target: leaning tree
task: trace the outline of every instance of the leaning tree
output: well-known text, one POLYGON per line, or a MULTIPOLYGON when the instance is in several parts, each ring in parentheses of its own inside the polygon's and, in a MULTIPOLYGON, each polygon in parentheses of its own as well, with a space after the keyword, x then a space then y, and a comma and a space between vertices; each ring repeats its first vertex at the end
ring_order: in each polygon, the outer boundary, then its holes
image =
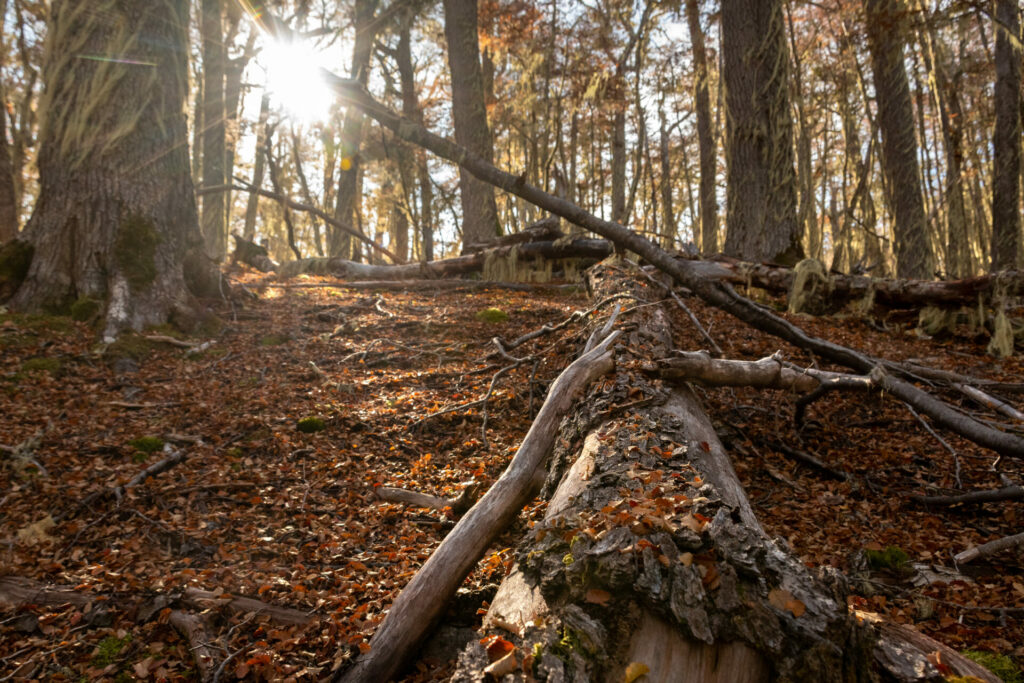
POLYGON ((184 0, 53 0, 50 13, 43 68, 45 87, 41 108, 40 188, 36 206, 21 241, 4 247, 10 272, 25 277, 9 302, 12 308, 30 311, 63 311, 76 301, 94 301, 103 313, 103 337, 112 340, 120 331, 168 321, 193 310, 189 292, 200 292, 216 281, 210 263, 201 256, 201 241, 188 157, 185 104, 187 94, 188 2, 184 0))

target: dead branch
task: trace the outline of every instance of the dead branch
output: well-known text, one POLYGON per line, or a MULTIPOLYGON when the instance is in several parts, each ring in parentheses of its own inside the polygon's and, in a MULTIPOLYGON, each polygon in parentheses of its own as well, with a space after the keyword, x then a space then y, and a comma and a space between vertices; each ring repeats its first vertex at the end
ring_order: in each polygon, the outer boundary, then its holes
POLYGON ((687 316, 717 357, 722 357, 725 353, 715 341, 689 308, 682 300, 670 285, 660 282, 654 278, 645 270, 641 269, 641 273, 653 284, 663 289, 667 294, 671 296, 677 305, 687 316))
POLYGON ((772 443, 771 447, 788 457, 801 463, 809 466, 839 481, 846 481, 851 477, 847 472, 837 469, 825 463, 818 458, 804 451, 792 448, 780 443, 772 443))
POLYGON ((252 598, 241 596, 236 596, 220 591, 209 591, 193 587, 189 587, 184 590, 182 599, 188 603, 200 608, 206 609, 212 606, 225 606, 234 612, 241 614, 248 614, 253 613, 266 616, 276 623, 292 625, 305 625, 314 619, 311 613, 291 608, 274 605, 252 598))
POLYGON ((911 496, 910 500, 919 503, 930 505, 978 504, 1011 500, 1024 500, 1024 487, 1017 485, 1010 485, 998 489, 974 491, 955 495, 911 496))
POLYGON ((368 290, 396 290, 400 291, 423 290, 499 289, 528 292, 577 292, 581 290, 581 286, 570 284, 526 283, 485 280, 464 280, 456 279, 383 280, 354 281, 323 283, 268 283, 268 287, 287 289, 294 288, 326 288, 368 290))
POLYGON ((1002 551, 1014 548, 1020 545, 1024 545, 1024 532, 1018 534, 1001 538, 976 547, 970 548, 959 553, 954 558, 957 564, 964 564, 983 557, 987 557, 1002 551))
POLYGON ((342 680, 350 682, 387 680, 394 674, 408 652, 414 649, 475 563, 533 494, 534 473, 550 453, 561 417, 571 408, 580 392, 596 378, 608 372, 612 365, 611 345, 619 334, 614 331, 591 351, 574 361, 555 381, 537 417, 505 472, 446 537, 394 602, 387 616, 374 635, 368 655, 358 661, 342 680))
POLYGON ((1000 431, 958 412, 942 401, 909 383, 885 373, 879 360, 860 352, 810 335, 778 315, 741 296, 728 283, 712 280, 691 262, 676 259, 649 240, 617 223, 599 218, 568 201, 550 194, 526 182, 524 178, 501 170, 480 156, 395 113, 374 99, 358 82, 322 72, 332 90, 343 100, 355 106, 402 139, 425 148, 459 165, 477 178, 524 199, 549 212, 610 240, 617 246, 637 254, 709 303, 753 326, 830 361, 870 376, 880 388, 932 418, 939 425, 958 432, 966 438, 1004 455, 1024 458, 1024 438, 1000 431))
POLYGON ((444 511, 448 507, 457 518, 471 507, 476 498, 480 486, 475 482, 469 482, 456 498, 448 499, 405 489, 381 486, 374 489, 374 494, 383 501, 398 503, 444 511))
POLYGON ((509 343, 500 337, 495 338, 500 348, 510 351, 527 342, 540 337, 566 328, 575 322, 586 318, 613 301, 626 298, 634 298, 631 294, 618 293, 605 298, 590 308, 584 311, 575 311, 567 318, 560 323, 554 324, 546 323, 540 328, 524 334, 509 343))
POLYGON ((151 477, 155 476, 169 470, 184 461, 187 457, 187 451, 172 451, 168 456, 141 471, 125 484, 109 490, 107 495, 111 495, 119 501, 128 490, 139 485, 151 477))
POLYGON ((198 616, 178 610, 172 610, 167 622, 178 631, 188 643, 201 680, 205 682, 212 680, 216 658, 214 651, 210 644, 211 640, 206 631, 204 621, 198 616))

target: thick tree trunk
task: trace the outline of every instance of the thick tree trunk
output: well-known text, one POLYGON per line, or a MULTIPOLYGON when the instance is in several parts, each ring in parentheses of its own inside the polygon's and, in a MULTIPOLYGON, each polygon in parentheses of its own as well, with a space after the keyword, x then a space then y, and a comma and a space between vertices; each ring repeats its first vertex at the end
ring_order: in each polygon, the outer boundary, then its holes
MULTIPOLYGON (((118 2, 107 12, 97 12, 90 3, 59 0, 51 5, 44 64, 43 136, 39 158, 40 190, 35 212, 24 234, 36 249, 27 278, 10 303, 15 307, 30 310, 66 309, 77 297, 91 297, 106 304, 105 338, 113 338, 120 330, 164 322, 187 305, 183 261, 201 245, 186 142, 187 51, 188 3, 184 0, 118 2), (130 55, 130 59, 101 61, 80 59, 81 54, 130 55)), ((201 258, 190 275, 210 274, 201 258)))
POLYGON ((704 33, 700 23, 699 9, 697 0, 686 0, 686 16, 693 53, 694 71, 694 89, 700 163, 700 214, 701 230, 700 249, 703 254, 712 254, 718 250, 718 205, 716 193, 716 154, 710 105, 708 70, 704 33))
MULTIPOLYGON (((225 184, 226 142, 225 109, 225 80, 226 50, 224 42, 223 18, 224 0, 202 0, 201 23, 203 61, 203 98, 202 173, 204 186, 218 186, 225 184)), ((222 260, 226 252, 226 194, 221 193, 204 197, 202 204, 201 225, 208 255, 216 261, 222 260)))
POLYGON ((992 226, 992 270, 1012 269, 1016 267, 1021 240, 1020 190, 1021 176, 1021 53, 1018 47, 1020 36, 1020 13, 1017 0, 994 0, 995 28, 995 55, 996 77, 994 104, 996 116, 993 137, 992 226))
POLYGON ((900 0, 864 0, 868 41, 872 59, 879 125, 883 139, 882 160, 888 184, 889 201, 893 212, 897 276, 903 278, 928 279, 934 276, 934 259, 925 216, 918 161, 913 109, 903 54, 905 11, 900 0))
POLYGON ((721 13, 724 68, 723 76, 728 110, 727 125, 727 218, 726 253, 747 260, 770 260, 792 265, 802 258, 801 227, 797 221, 792 122, 788 93, 789 69, 781 0, 723 0, 721 13))
MULTIPOLYGON (((334 218, 338 222, 355 230, 359 222, 356 218, 359 173, 361 164, 359 152, 361 144, 364 115, 358 108, 350 108, 346 111, 341 134, 339 172, 334 218)), ((353 48, 350 77, 365 87, 367 83, 371 55, 376 33, 374 29, 374 14, 379 0, 355 0, 354 7, 355 38, 353 48)), ((350 258, 354 252, 348 231, 336 229, 330 232, 329 252, 332 257, 350 258)))
MULTIPOLYGON (((444 0, 445 29, 452 86, 452 108, 456 142, 489 162, 492 158, 492 142, 487 120, 481 71, 477 21, 477 0, 444 0)), ((460 167, 460 193, 462 210, 463 248, 493 242, 499 233, 499 227, 493 187, 475 177, 460 167)))
MULTIPOLYGON (((0 84, 0 150, 0 245, 12 240, 17 236, 19 227, 18 206, 14 167, 12 161, 11 152, 7 137, 7 125, 8 121, 6 89, 0 84)), ((8 3, 7 0, 0 0, 0 37, 4 36, 4 27, 8 3)), ((0 46, 6 50, 7 45, 5 40, 0 39, 0 46)), ((2 65, 2 57, 0 57, 0 65, 2 65)))

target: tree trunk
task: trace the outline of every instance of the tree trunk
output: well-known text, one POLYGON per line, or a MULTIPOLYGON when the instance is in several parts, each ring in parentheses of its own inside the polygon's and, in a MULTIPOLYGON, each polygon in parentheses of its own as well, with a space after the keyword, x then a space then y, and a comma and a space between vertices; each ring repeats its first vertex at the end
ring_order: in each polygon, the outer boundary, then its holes
MULTIPOLYGON (((270 94, 265 91, 261 98, 259 117, 257 123, 257 138, 254 152, 255 156, 251 186, 258 190, 262 187, 265 168, 265 147, 271 133, 268 123, 270 94)), ((259 201, 259 192, 252 192, 248 198, 243 231, 243 236, 249 240, 253 239, 255 232, 255 226, 259 201)))
POLYGON ((918 162, 913 109, 903 54, 904 10, 899 0, 864 0, 868 40, 873 66, 879 126, 883 138, 882 161, 888 183, 889 200, 893 213, 897 276, 903 278, 926 279, 933 277, 934 259, 926 223, 918 162))
POLYGON ((788 93, 789 69, 781 0, 723 0, 721 13, 724 68, 723 76, 728 111, 727 124, 727 230, 725 253, 754 261, 768 260, 791 265, 802 258, 801 228, 797 220, 792 121, 788 93))
MULTIPOLYGON (((223 25, 223 0, 202 0, 201 13, 201 25, 203 64, 203 98, 202 173, 204 186, 219 186, 225 183, 226 142, 225 111, 225 74, 226 54, 223 25)), ((208 255, 216 261, 222 260, 226 252, 226 194, 220 193, 203 198, 201 224, 208 255)))
POLYGON ((1019 49, 1020 29, 1019 11, 1017 0, 994 0, 995 20, 995 56, 996 76, 994 101, 995 119, 993 138, 994 153, 992 191, 992 270, 1012 269, 1016 267, 1021 238, 1020 194, 1021 172, 1021 54, 1019 49))
MULTIPOLYGON (((15 172, 7 137, 7 96, 6 89, 0 84, 0 150, 0 245, 14 239, 18 233, 19 224, 15 172)), ((0 37, 4 36, 4 29, 8 0, 0 0, 0 37)), ((0 47, 6 48, 6 40, 0 40, 0 47)), ((4 62, 0 57, 0 66, 4 62)))
MULTIPOLYGON (((477 23, 477 0, 444 0, 445 29, 452 86, 452 108, 456 142, 490 162, 492 158, 492 142, 485 108, 477 23)), ((462 211, 463 247, 492 242, 500 234, 493 186, 479 180, 460 167, 459 178, 462 211)))
POLYGON ((700 215, 701 231, 700 248, 702 253, 711 254, 718 251, 718 205, 716 193, 716 154, 710 105, 708 70, 704 33, 700 23, 699 9, 697 0, 686 0, 686 16, 693 54, 694 72, 694 92, 700 162, 700 215))
MULTIPOLYGON (((361 145, 364 115, 358 108, 350 107, 346 112, 343 124, 340 145, 339 177, 334 216, 335 220, 344 225, 355 228, 358 222, 356 218, 358 184, 360 165, 359 149, 361 145)), ((369 65, 376 33, 372 27, 378 0, 355 0, 354 7, 355 38, 350 76, 365 87, 368 81, 369 65)), ((333 257, 348 258, 354 253, 348 232, 336 229, 331 232, 329 252, 333 257)))
POLYGON ((45 97, 41 105, 44 130, 39 158, 40 190, 36 208, 24 235, 36 250, 26 279, 10 303, 25 310, 65 310, 76 298, 89 297, 105 303, 104 337, 110 341, 121 331, 166 322, 171 315, 188 310, 184 264, 191 251, 190 284, 200 285, 192 276, 210 276, 209 264, 195 254, 201 244, 189 164, 184 106, 188 90, 188 3, 184 0, 118 2, 107 12, 96 12, 90 3, 58 0, 51 5, 44 63, 45 97), (130 59, 101 61, 80 59, 81 54, 130 55, 130 59))
POLYGON ((660 169, 659 188, 661 196, 662 222, 662 237, 661 242, 664 248, 669 249, 673 248, 678 229, 674 210, 672 192, 672 178, 670 134, 664 109, 664 101, 659 108, 659 155, 660 169))
MULTIPOLYGON (((411 25, 415 16, 411 9, 402 20, 396 52, 396 61, 399 72, 402 96, 403 114, 422 125, 423 121, 423 112, 419 103, 411 52, 411 25)), ((424 263, 433 260, 433 212, 432 207, 433 193, 425 149, 416 147, 410 151, 415 160, 420 203, 419 212, 419 237, 420 241, 419 260, 424 263)))

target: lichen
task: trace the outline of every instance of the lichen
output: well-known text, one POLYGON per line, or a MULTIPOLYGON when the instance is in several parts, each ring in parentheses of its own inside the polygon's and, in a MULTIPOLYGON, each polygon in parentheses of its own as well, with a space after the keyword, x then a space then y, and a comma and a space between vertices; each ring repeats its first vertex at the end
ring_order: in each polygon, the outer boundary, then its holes
POLYGON ((161 239, 151 220, 136 214, 131 214, 122 221, 114 245, 114 256, 118 266, 133 291, 141 291, 153 283, 157 276, 156 251, 161 239))
POLYGON ((994 325, 994 330, 991 339, 987 348, 988 353, 998 358, 1005 358, 1013 355, 1014 345, 1014 339, 1013 330, 1009 320, 1004 311, 1000 310, 996 317, 994 325))
POLYGON ((808 258, 797 263, 793 270, 794 278, 788 301, 788 311, 793 314, 805 312, 816 314, 822 313, 829 286, 828 275, 822 263, 814 259, 808 258))
POLYGON ((322 431, 326 428, 326 424, 322 418, 314 416, 307 416, 297 421, 297 428, 300 432, 307 433, 313 433, 322 431))
POLYGON ((956 311, 941 308, 934 306, 925 306, 919 313, 918 324, 917 328, 920 332, 929 337, 952 332, 956 322, 956 311))

